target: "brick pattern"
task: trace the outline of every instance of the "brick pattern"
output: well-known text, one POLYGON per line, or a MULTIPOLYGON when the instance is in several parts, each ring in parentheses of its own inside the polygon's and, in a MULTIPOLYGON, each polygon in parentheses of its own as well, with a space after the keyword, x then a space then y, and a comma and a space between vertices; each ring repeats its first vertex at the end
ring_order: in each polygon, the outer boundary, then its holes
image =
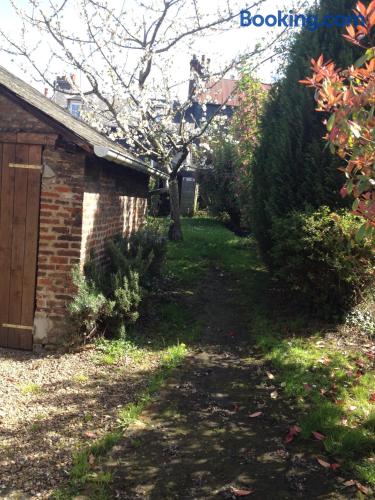
POLYGON ((90 258, 100 264, 105 265, 105 245, 106 241, 116 235, 128 236, 139 228, 144 222, 147 209, 147 176, 121 167, 110 167, 99 163, 94 166, 88 163, 86 171, 83 207, 82 241, 81 250, 81 264, 87 262, 90 258))
MULTIPOLYGON (((69 153, 63 149, 48 147, 43 151, 43 164, 49 166, 49 178, 44 177, 42 181, 40 213, 40 226, 37 279, 36 310, 35 316, 37 320, 48 318, 49 323, 59 323, 66 315, 66 305, 75 291, 71 281, 71 273, 73 266, 80 263, 80 253, 82 234, 82 213, 85 154, 81 152, 69 153)), ((53 341, 53 336, 59 332, 48 331, 49 341, 53 341)))

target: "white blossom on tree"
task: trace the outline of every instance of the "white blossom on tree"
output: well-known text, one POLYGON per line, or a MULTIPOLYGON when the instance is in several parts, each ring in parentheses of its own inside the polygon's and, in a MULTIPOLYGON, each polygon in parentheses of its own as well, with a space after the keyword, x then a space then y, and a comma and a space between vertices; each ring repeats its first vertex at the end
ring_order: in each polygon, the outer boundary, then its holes
MULTIPOLYGON (((180 222, 177 174, 190 152, 200 141, 200 148, 209 150, 203 137, 227 118, 222 115, 226 103, 219 107, 214 115, 208 118, 205 100, 207 89, 237 67, 245 59, 254 67, 278 52, 288 35, 288 29, 273 30, 263 44, 257 44, 252 51, 211 67, 208 60, 189 79, 194 83, 192 91, 182 96, 181 89, 189 78, 181 78, 181 61, 200 47, 203 37, 220 34, 239 26, 239 13, 244 8, 256 13, 267 0, 252 0, 248 5, 241 0, 135 0, 29 0, 18 5, 17 0, 10 0, 21 26, 19 33, 11 35, 5 27, 0 28, 1 50, 7 52, 26 71, 32 70, 36 79, 53 88, 54 76, 63 69, 68 74, 79 73, 80 79, 70 79, 71 86, 84 102, 83 118, 113 140, 122 139, 136 153, 144 158, 157 162, 169 175, 169 189, 171 204, 171 219, 170 238, 182 239, 180 222), (198 97, 203 115, 199 122, 192 120, 189 110, 198 97)), ((307 3, 303 0, 295 0, 296 11, 307 3)))

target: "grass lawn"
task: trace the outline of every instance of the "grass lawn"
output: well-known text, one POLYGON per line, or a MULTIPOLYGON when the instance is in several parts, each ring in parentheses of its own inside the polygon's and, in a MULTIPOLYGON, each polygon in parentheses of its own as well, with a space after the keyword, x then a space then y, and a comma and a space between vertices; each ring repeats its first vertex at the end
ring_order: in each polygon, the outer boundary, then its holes
POLYGON ((90 461, 96 461, 121 438, 126 427, 135 420, 161 387, 173 368, 180 364, 200 334, 200 324, 194 316, 194 309, 186 307, 186 297, 194 301, 195 291, 204 285, 208 270, 228 273, 241 289, 240 305, 248 325, 249 340, 255 344, 257 351, 272 365, 279 394, 295 408, 301 432, 296 439, 298 445, 315 440, 327 461, 354 479, 375 485, 375 409, 374 402, 375 380, 372 355, 366 348, 347 348, 338 343, 331 326, 329 338, 323 332, 328 325, 312 326, 313 322, 298 311, 281 306, 272 289, 273 284, 258 257, 255 242, 250 238, 239 238, 209 217, 183 220, 184 242, 170 243, 168 251, 167 273, 171 289, 165 296, 155 299, 152 321, 142 326, 142 337, 133 332, 134 340, 101 343, 96 351, 101 363, 114 364, 118 358, 127 355, 134 358, 157 352, 160 360, 159 368, 151 374, 144 391, 136 396, 134 402, 119 410, 117 428, 88 448, 77 452, 69 488, 56 494, 56 498, 70 498, 89 483, 91 493, 98 499, 111 477, 95 477, 91 474, 90 461), (318 440, 312 436, 317 432, 318 440))

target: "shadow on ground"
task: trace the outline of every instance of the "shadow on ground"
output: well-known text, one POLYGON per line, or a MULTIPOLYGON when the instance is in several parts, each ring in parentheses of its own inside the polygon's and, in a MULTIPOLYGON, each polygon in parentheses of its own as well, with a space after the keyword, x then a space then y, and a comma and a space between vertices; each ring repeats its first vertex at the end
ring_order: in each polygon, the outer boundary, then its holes
POLYGON ((337 492, 332 474, 326 472, 317 464, 314 450, 305 451, 284 445, 284 439, 290 425, 295 424, 294 408, 284 403, 278 396, 272 379, 266 377, 267 368, 251 342, 244 306, 241 302, 241 294, 233 280, 218 268, 213 268, 206 277, 205 283, 193 300, 203 331, 201 340, 187 361, 158 397, 157 402, 146 411, 101 467, 113 475, 113 486, 109 496, 113 498, 132 499, 205 499, 217 497, 234 498, 231 487, 252 491, 251 498, 257 499, 330 498, 347 498, 337 492), (249 416, 262 411, 259 416, 249 416))

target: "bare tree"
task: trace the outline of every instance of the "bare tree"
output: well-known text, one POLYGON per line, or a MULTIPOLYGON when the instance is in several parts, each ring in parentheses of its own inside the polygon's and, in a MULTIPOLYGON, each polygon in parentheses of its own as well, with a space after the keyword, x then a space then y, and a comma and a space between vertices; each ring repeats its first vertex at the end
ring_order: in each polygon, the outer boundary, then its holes
MULTIPOLYGON (((82 78, 71 82, 84 101, 86 113, 85 118, 94 126, 115 139, 122 139, 138 154, 161 165, 169 175, 168 189, 170 194, 171 214, 170 238, 174 240, 182 239, 179 204, 178 173, 190 151, 204 135, 219 123, 223 104, 209 119, 205 114, 199 122, 193 120, 189 111, 194 100, 205 93, 208 85, 220 79, 240 62, 240 56, 228 62, 214 73, 209 74, 209 67, 202 67, 195 74, 193 89, 186 98, 176 97, 179 88, 178 63, 181 54, 191 54, 203 36, 221 33, 239 26, 240 10, 245 8, 255 13, 267 0, 255 0, 248 6, 237 0, 218 0, 211 2, 204 0, 75 0, 29 0, 26 8, 18 8, 16 0, 10 0, 22 27, 18 35, 11 37, 4 28, 0 30, 3 50, 18 60, 22 59, 32 68, 37 80, 53 87, 54 75, 63 68, 69 72, 79 72, 82 78)), ((270 48, 275 54, 288 33, 284 30, 274 30, 264 46, 258 44, 246 57, 255 63, 270 57, 270 48)), ((296 0, 298 7, 307 2, 296 0)))

